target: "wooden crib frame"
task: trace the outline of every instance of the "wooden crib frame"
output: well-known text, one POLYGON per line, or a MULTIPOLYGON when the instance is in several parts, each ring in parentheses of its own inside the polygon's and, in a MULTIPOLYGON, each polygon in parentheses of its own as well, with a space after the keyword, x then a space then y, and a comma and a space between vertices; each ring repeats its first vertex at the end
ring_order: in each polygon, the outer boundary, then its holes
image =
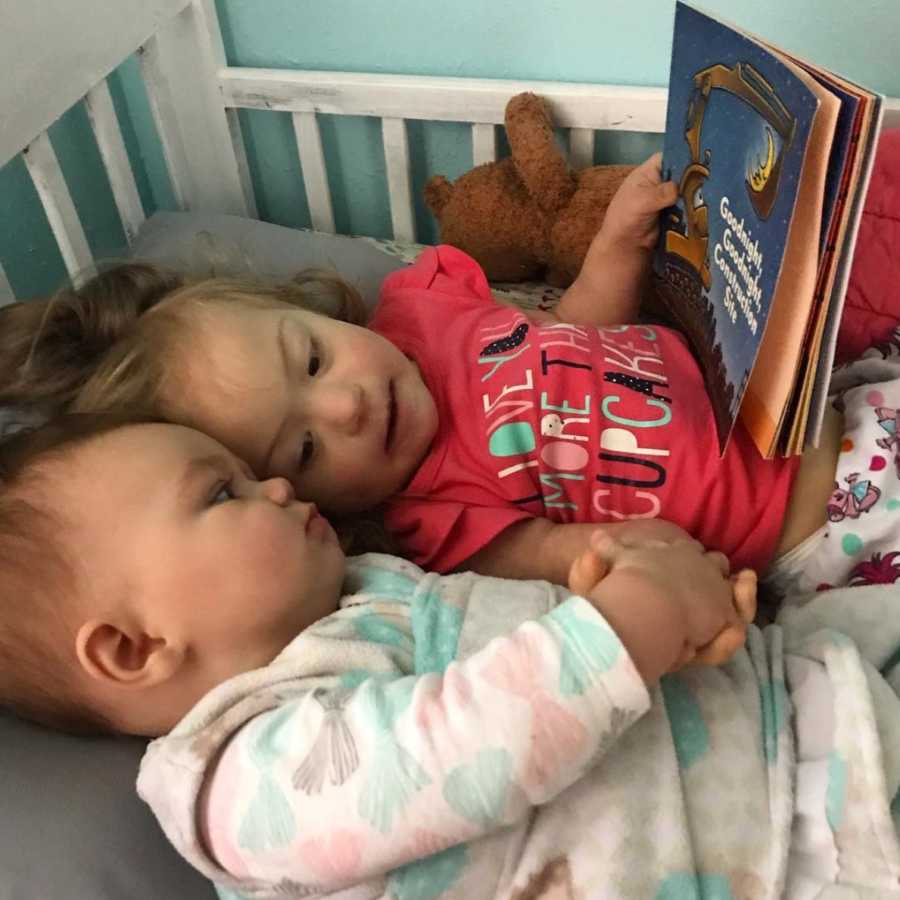
MULTIPOLYGON (((291 112, 313 228, 332 233, 336 231, 317 113, 381 118, 391 220, 395 239, 414 240, 415 230, 406 124, 409 119, 470 123, 475 164, 496 158, 495 126, 502 123, 506 100, 521 90, 534 90, 551 100, 555 121, 568 131, 569 157, 575 167, 592 161, 595 130, 663 132, 667 94, 664 88, 247 68, 227 66, 213 0, 30 0, 5 11, 0 53, 11 75, 0 81, 0 167, 21 152, 71 277, 91 271, 93 260, 79 216, 47 134, 48 127, 77 102, 85 103, 127 239, 132 240, 145 217, 106 81, 109 74, 136 52, 177 204, 183 209, 258 217, 236 110, 243 108, 291 112), (102 17, 103 28, 83 28, 102 17)), ((900 99, 887 99, 884 125, 900 125, 900 99)), ((0 301, 14 296, 0 264, 0 301)))

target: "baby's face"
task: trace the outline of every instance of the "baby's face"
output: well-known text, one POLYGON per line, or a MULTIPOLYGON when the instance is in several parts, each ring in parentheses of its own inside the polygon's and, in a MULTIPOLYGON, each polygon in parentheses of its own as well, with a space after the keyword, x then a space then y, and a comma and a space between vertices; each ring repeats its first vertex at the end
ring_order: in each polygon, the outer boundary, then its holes
POLYGON ((256 482, 246 466, 213 439, 190 429, 172 425, 144 424, 119 428, 81 446, 56 489, 64 520, 72 523, 71 548, 98 607, 88 615, 103 617, 109 610, 135 617, 147 635, 187 644, 210 671, 204 673, 210 687, 230 676, 267 664, 303 629, 337 609, 346 562, 334 531, 312 504, 297 502, 290 484, 283 479, 256 482))
POLYGON ((299 496, 313 501, 327 513, 345 514, 370 509, 405 487, 423 459, 437 429, 437 408, 417 366, 392 344, 370 330, 290 307, 266 308, 223 305, 197 324, 191 343, 191 359, 186 361, 186 394, 171 399, 191 424, 223 442, 262 475, 280 475, 290 480, 299 496))

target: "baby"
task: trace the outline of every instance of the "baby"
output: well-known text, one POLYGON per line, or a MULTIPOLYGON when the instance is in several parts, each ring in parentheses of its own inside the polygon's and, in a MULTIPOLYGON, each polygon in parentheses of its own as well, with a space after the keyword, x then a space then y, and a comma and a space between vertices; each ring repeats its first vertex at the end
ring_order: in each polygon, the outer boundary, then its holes
MULTIPOLYGON (((846 403, 858 413, 838 467, 844 427, 832 409, 821 445, 798 460, 764 460, 739 424, 722 458, 701 372, 680 334, 656 325, 629 325, 636 317, 660 210, 672 202, 676 186, 660 181, 658 155, 633 171, 617 193, 578 277, 553 314, 522 311, 494 302, 483 274, 471 258, 449 247, 430 248, 409 268, 389 276, 369 328, 363 328, 346 292, 338 294, 338 319, 313 313, 295 284, 276 288, 213 280, 190 285, 140 266, 125 266, 47 304, 27 303, 0 312, 0 401, 30 404, 44 401, 80 410, 137 406, 215 436, 263 475, 281 475, 332 518, 383 506, 385 523, 403 551, 421 565, 444 572, 465 568, 506 577, 543 578, 563 584, 598 523, 647 523, 648 533, 664 533, 667 519, 728 556, 734 566, 764 570, 776 558, 781 587, 846 584, 876 554, 900 550, 891 515, 882 515, 900 488, 887 454, 876 450, 886 419, 900 404, 898 383, 880 385, 846 403), (836 489, 861 501, 834 515, 825 512, 836 489)), ((301 290, 323 282, 308 278, 301 290)))
POLYGON ((683 536, 621 544, 602 532, 571 568, 572 593, 544 582, 506 581, 469 573, 440 577, 396 558, 372 554, 346 562, 335 534, 313 505, 296 500, 286 479, 253 480, 248 468, 213 439, 179 426, 76 416, 14 438, 0 448, 0 542, 8 596, 0 614, 0 695, 23 713, 63 727, 92 727, 152 736, 137 785, 175 846, 228 897, 548 898, 553 897, 814 897, 829 884, 843 895, 899 895, 900 849, 888 806, 900 782, 900 762, 878 740, 900 728, 894 666, 900 634, 896 595, 883 590, 860 596, 860 604, 833 603, 822 593, 763 633, 745 623, 753 614, 754 578, 745 573, 730 582, 726 560, 683 536), (747 629, 747 642, 722 669, 696 667, 659 678, 728 627, 747 629))

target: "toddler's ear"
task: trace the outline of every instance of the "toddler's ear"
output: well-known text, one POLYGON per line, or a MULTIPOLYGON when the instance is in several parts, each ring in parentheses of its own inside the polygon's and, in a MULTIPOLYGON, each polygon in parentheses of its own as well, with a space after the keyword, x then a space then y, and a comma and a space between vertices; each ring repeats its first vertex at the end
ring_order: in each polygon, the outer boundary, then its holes
POLYGON ((138 628, 119 626, 97 620, 92 620, 83 624, 76 634, 76 654, 81 666, 88 675, 110 686, 147 688, 157 686, 169 680, 178 670, 184 661, 184 652, 161 638, 151 637, 138 628))

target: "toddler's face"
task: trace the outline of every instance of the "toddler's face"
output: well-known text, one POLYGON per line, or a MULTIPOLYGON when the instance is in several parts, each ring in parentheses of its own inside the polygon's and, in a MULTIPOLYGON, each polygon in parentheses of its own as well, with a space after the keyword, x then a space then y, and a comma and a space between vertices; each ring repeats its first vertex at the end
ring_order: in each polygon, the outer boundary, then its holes
POLYGON ((232 305, 216 308, 214 315, 198 323, 187 366, 186 395, 172 399, 196 427, 215 437, 251 464, 256 473, 288 477, 300 497, 311 500, 328 513, 346 514, 370 509, 405 487, 424 457, 437 429, 437 407, 416 365, 391 343, 368 329, 290 307, 258 308, 232 305))
POLYGON ((74 554, 101 604, 121 602, 142 621, 145 633, 187 643, 212 664, 205 676, 210 685, 270 662, 299 632, 338 607, 346 561, 333 529, 312 504, 296 501, 290 484, 283 479, 256 482, 247 467, 217 442, 194 430, 172 425, 146 424, 119 428, 82 446, 57 491, 65 519, 77 525, 72 536, 74 554))

